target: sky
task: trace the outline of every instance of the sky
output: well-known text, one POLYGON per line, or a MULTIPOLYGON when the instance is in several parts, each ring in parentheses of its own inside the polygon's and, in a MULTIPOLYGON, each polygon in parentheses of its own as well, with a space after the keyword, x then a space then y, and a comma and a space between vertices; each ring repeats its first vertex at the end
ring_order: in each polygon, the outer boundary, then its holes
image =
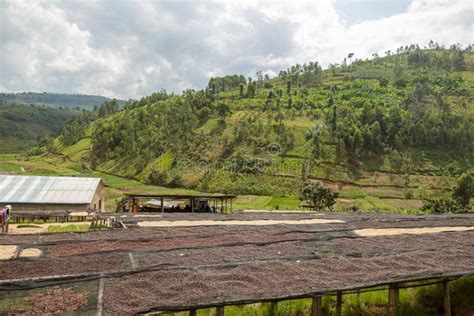
POLYGON ((355 53, 354 58, 368 58, 374 53, 383 54, 388 50, 415 43, 423 47, 431 40, 446 45, 459 43, 465 46, 474 42, 474 2, 470 0, 377 0, 259 1, 170 1, 114 0, 96 1, 92 0, 48 1, 24 0, 0 0, 0 92, 21 92, 25 91, 92 94, 126 99, 146 96, 163 88, 170 92, 179 93, 188 88, 201 89, 205 87, 210 77, 236 73, 254 77, 258 69, 272 76, 294 64, 317 61, 325 68, 332 63, 339 63, 350 53, 355 53))

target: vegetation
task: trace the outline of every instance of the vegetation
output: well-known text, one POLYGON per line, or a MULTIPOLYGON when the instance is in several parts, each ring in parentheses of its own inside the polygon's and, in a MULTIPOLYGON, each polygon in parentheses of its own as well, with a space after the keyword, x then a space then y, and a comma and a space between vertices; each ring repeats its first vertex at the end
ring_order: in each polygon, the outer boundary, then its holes
POLYGON ((138 100, 129 101, 121 108, 109 102, 91 112, 79 115, 63 128, 58 139, 41 144, 37 154, 66 156, 79 166, 79 172, 100 172, 163 187, 270 197, 278 197, 289 202, 272 203, 266 198, 253 200, 264 208, 284 205, 295 206, 304 184, 317 179, 324 186, 337 187, 340 194, 335 209, 393 210, 422 208, 423 200, 449 197, 456 178, 463 172, 472 170, 474 145, 474 109, 472 104, 474 81, 474 53, 456 46, 446 50, 433 43, 430 49, 422 50, 415 45, 398 48, 396 54, 365 60, 344 61, 325 70, 316 62, 293 66, 271 79, 259 70, 254 79, 236 75, 211 78, 205 90, 186 90, 180 95, 170 94, 163 90, 138 100))
POLYGON ((308 184, 303 187, 300 199, 306 202, 312 209, 317 210, 322 210, 327 209, 332 210, 332 208, 336 203, 336 198, 338 197, 338 193, 331 190, 331 189, 323 187, 318 183, 313 184, 308 184))
POLYGON ((54 233, 73 232, 78 232, 85 231, 89 230, 89 225, 79 225, 71 224, 66 226, 56 225, 50 225, 48 228, 48 232, 50 233, 54 233))
POLYGON ((421 210, 428 211, 434 213, 458 213, 467 212, 471 211, 470 204, 470 200, 474 193, 474 185, 471 173, 469 172, 464 172, 457 180, 452 195, 452 199, 428 199, 423 206, 421 210))
POLYGON ((469 207, 471 197, 474 195, 474 184, 472 176, 470 172, 466 172, 461 175, 458 179, 455 187, 453 193, 453 199, 463 207, 469 207))
POLYGON ((0 146, 3 152, 16 152, 27 149, 38 143, 42 145, 47 145, 44 141, 45 136, 53 135, 58 132, 61 127, 74 116, 80 113, 80 111, 71 109, 61 109, 43 106, 15 104, 13 103, 7 103, 0 101, 0 146))

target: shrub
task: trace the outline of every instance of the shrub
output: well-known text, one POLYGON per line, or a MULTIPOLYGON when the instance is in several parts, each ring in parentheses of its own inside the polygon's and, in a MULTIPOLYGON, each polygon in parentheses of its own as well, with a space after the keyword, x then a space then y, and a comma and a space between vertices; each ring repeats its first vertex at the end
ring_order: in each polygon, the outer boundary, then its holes
POLYGON ((331 210, 333 206, 336 202, 336 200, 339 194, 338 192, 334 192, 330 189, 322 186, 318 183, 313 184, 308 184, 303 187, 301 194, 300 199, 306 201, 313 209, 317 210, 321 210, 327 208, 331 210))

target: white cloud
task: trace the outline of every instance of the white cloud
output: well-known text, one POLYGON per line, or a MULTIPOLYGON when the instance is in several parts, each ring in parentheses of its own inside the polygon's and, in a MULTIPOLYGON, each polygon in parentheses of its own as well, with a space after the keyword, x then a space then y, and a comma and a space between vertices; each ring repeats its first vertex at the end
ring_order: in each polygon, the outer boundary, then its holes
POLYGON ((212 74, 228 74, 239 73, 252 76, 258 68, 271 75, 294 64, 317 60, 325 66, 341 61, 351 51, 358 59, 411 43, 419 43, 421 47, 431 39, 446 45, 454 43, 469 44, 473 37, 473 7, 470 0, 437 1, 414 0, 403 13, 349 24, 343 21, 332 0, 324 0, 313 2, 272 2, 254 1, 224 2, 90 1, 53 2, 9 0, 0 3, 0 73, 0 87, 5 91, 41 91, 70 92, 135 98, 163 89, 179 92, 186 88, 203 88, 212 74))

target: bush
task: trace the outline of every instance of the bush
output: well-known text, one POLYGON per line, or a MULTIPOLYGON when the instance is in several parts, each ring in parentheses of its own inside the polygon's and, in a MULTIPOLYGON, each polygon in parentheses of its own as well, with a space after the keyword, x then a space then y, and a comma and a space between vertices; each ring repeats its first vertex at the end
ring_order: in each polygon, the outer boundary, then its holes
POLYGON ((334 192, 330 189, 322 186, 318 183, 313 184, 308 184, 303 187, 301 194, 300 199, 306 201, 310 205, 312 209, 321 210, 327 208, 331 210, 333 206, 336 202, 336 200, 339 194, 338 192, 334 192))
POLYGON ((445 213, 464 213, 469 212, 469 208, 463 205, 455 200, 439 199, 438 200, 434 199, 427 199, 421 209, 422 211, 434 213, 438 214, 445 213))
POLYGON ((166 185, 167 181, 167 177, 166 173, 160 172, 162 171, 156 169, 152 169, 148 177, 148 183, 154 185, 166 185))

